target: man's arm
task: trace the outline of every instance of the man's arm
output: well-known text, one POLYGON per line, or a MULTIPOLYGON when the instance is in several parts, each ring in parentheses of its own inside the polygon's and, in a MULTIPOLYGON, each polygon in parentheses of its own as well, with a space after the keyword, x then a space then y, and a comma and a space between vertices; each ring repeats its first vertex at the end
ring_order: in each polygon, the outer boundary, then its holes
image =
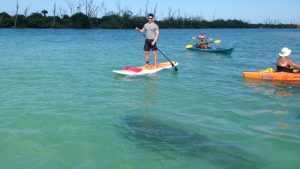
POLYGON ((152 43, 153 46, 156 42, 159 36, 159 30, 156 30, 155 33, 155 38, 153 42, 152 43))
POLYGON ((136 29, 136 30, 140 32, 144 32, 145 30, 144 26, 142 29, 139 29, 137 26, 136 29))

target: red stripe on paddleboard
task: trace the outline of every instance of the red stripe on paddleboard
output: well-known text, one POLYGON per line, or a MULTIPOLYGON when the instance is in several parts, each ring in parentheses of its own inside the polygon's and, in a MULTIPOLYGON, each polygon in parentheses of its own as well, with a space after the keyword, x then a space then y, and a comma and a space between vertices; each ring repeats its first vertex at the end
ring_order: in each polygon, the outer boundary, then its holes
POLYGON ((142 71, 142 69, 141 68, 129 67, 124 67, 123 70, 132 71, 138 73, 142 71))

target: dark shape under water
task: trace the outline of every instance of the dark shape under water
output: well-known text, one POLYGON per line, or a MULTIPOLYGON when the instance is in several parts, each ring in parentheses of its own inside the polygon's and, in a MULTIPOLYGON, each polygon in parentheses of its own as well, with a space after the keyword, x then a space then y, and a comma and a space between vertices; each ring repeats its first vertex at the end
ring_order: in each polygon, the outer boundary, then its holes
POLYGON ((258 167, 249 158, 256 158, 232 143, 218 142, 210 139, 207 137, 202 135, 191 133, 168 126, 160 123, 149 118, 138 116, 127 116, 122 118, 123 121, 126 125, 127 129, 125 134, 129 138, 141 144, 142 146, 150 148, 161 152, 170 151, 179 153, 183 153, 185 155, 191 155, 192 157, 205 159, 210 161, 215 164, 222 166, 222 168, 239 169, 257 169, 258 167))

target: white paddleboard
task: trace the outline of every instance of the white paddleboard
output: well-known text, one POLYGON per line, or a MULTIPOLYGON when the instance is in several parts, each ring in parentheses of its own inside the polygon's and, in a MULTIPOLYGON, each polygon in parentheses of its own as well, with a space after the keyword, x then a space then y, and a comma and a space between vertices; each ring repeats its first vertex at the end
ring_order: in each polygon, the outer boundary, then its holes
MULTIPOLYGON (((112 71, 118 74, 133 76, 137 76, 142 75, 152 74, 164 69, 168 69, 172 68, 172 66, 170 62, 164 62, 157 64, 157 66, 155 69, 154 65, 146 65, 138 67, 126 67, 121 70, 114 70, 112 71)), ((178 64, 178 62, 172 62, 176 67, 178 64)))

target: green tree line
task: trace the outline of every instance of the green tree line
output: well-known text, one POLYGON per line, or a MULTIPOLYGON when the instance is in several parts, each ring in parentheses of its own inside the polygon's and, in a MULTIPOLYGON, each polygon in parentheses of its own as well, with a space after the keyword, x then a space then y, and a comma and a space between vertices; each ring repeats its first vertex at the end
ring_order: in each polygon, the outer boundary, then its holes
MULTIPOLYGON (((80 12, 76 13, 71 16, 66 15, 60 16, 47 16, 48 11, 43 10, 39 13, 40 12, 33 13, 28 16, 21 15, 11 16, 5 12, 0 13, 0 28, 11 28, 15 26, 15 21, 17 16, 17 22, 16 27, 19 28, 93 28, 116 29, 131 29, 137 27, 142 27, 147 21, 146 16, 141 16, 135 15, 130 11, 123 11, 120 13, 108 12, 105 16, 99 17, 90 17, 80 12)), ((186 28, 184 29, 192 28, 299 28, 299 25, 293 24, 284 24, 278 23, 274 24, 270 23, 266 24, 254 24, 244 21, 236 19, 218 19, 210 21, 197 17, 170 17, 160 20, 156 21, 161 28, 186 28)))

